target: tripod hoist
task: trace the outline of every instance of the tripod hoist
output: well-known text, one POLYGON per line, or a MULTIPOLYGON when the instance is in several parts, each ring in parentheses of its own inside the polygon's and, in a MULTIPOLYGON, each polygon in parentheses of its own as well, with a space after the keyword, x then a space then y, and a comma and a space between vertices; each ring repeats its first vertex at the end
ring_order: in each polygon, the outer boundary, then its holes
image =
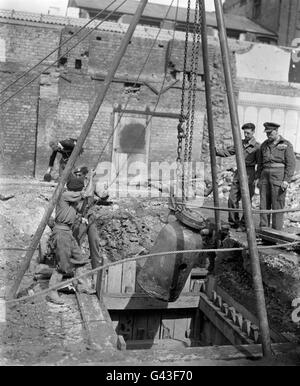
MULTIPOLYGON (((199 253, 179 253, 175 251, 202 249, 205 237, 214 238, 214 231, 210 222, 204 219, 199 211, 189 209, 186 205, 191 189, 192 182, 197 181, 192 178, 192 161, 193 139, 198 72, 201 44, 202 2, 196 1, 196 7, 192 27, 189 23, 190 11, 190 0, 187 9, 187 18, 185 36, 183 70, 180 113, 177 129, 177 164, 175 188, 170 188, 169 210, 175 214, 175 220, 168 223, 160 232, 150 253, 174 251, 174 254, 148 259, 137 274, 137 283, 148 295, 167 302, 176 301, 180 294, 192 269, 199 258, 199 253), (192 42, 190 57, 188 55, 189 35, 191 26, 192 42)), ((212 191, 205 192, 206 196, 212 191)))

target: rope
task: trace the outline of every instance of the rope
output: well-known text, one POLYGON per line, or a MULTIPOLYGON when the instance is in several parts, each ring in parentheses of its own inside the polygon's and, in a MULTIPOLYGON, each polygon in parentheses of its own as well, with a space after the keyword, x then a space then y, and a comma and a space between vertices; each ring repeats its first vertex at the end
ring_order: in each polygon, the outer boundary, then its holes
MULTIPOLYGON (((183 253, 209 253, 216 252, 221 253, 225 252, 242 251, 247 250, 250 248, 245 247, 241 248, 207 249, 181 250, 155 253, 151 254, 142 255, 136 255, 131 258, 121 260, 103 265, 68 280, 32 295, 25 296, 15 299, 9 300, 4 303, 8 304, 17 303, 39 296, 44 295, 48 293, 53 290, 56 290, 67 285, 72 283, 77 280, 91 275, 95 273, 116 265, 139 260, 152 257, 156 257, 169 255, 183 253)), ((290 242, 289 243, 279 244, 277 245, 263 246, 256 247, 260 250, 279 248, 296 245, 298 245, 300 242, 290 242)))
POLYGON ((0 107, 6 103, 15 96, 21 92, 29 85, 35 81, 36 79, 40 77, 40 75, 46 71, 59 61, 59 60, 67 54, 80 43, 85 39, 96 29, 102 24, 119 8, 128 0, 124 0, 116 9, 112 11, 101 21, 92 29, 85 35, 80 39, 69 49, 65 52, 63 56, 59 56, 55 61, 48 66, 41 72, 24 85, 18 90, 10 96, 0 103, 0 107))
POLYGON ((70 37, 62 42, 62 43, 53 50, 46 56, 33 66, 18 77, 12 82, 7 85, 6 87, 1 90, 0 89, 0 94, 4 93, 5 91, 16 83, 30 72, 40 65, 40 64, 61 48, 68 42, 76 36, 84 29, 93 21, 99 17, 104 12, 116 2, 118 0, 113 0, 107 7, 99 12, 70 37))
MULTIPOLYGON (((215 206, 201 206, 190 204, 186 204, 182 202, 176 203, 177 204, 182 206, 186 206, 192 208, 205 209, 212 210, 216 210, 228 212, 235 212, 244 213, 243 209, 235 208, 213 207, 215 206)), ((300 208, 294 208, 292 209, 282 209, 272 210, 262 209, 264 210, 256 209, 252 209, 253 214, 262 214, 283 213, 296 212, 300 211, 300 208)))
POLYGON ((22 251, 37 250, 39 249, 37 248, 38 249, 34 249, 18 248, 12 248, 9 247, 5 248, 0 248, 0 250, 9 250, 22 251))

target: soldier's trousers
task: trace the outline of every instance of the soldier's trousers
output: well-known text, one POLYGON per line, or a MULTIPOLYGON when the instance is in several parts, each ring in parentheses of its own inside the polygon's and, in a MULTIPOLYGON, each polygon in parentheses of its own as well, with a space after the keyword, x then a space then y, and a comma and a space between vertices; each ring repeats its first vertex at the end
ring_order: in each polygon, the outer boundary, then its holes
POLYGON ((103 260, 100 254, 100 241, 96 224, 92 218, 89 219, 90 224, 81 223, 76 225, 73 229, 73 233, 79 245, 81 244, 86 234, 87 234, 88 238, 90 253, 91 263, 92 269, 93 269, 103 264, 103 260))
MULTIPOLYGON (((285 205, 286 191, 287 190, 283 191, 280 186, 282 182, 284 175, 284 169, 274 168, 269 169, 265 169, 262 171, 261 178, 259 183, 260 189, 260 209, 284 209, 285 205)), ((284 213, 275 213, 271 215, 265 214, 260 214, 260 227, 269 227, 271 222, 273 229, 282 230, 283 227, 284 213)))
POLYGON ((55 251, 56 263, 58 267, 60 272, 64 274, 73 274, 75 266, 80 265, 84 262, 84 258, 82 254, 81 250, 72 234, 71 229, 63 229, 58 227, 54 227, 53 231, 50 237, 50 241, 55 251))
MULTIPOLYGON (((237 173, 237 171, 234 176, 228 200, 228 208, 239 208, 239 203, 241 199, 241 189, 237 173)), ((250 198, 251 201, 255 191, 255 168, 247 169, 248 183, 250 198)), ((244 216, 242 216, 241 220, 238 212, 229 212, 228 219, 229 225, 237 227, 241 224, 244 225, 244 216)))

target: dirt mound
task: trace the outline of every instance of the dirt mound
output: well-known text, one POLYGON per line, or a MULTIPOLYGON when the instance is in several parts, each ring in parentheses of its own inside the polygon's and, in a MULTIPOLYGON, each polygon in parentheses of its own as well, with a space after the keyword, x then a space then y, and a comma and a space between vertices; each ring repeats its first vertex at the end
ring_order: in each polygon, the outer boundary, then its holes
MULTIPOLYGON (((166 223, 169 211, 166 203, 158 202, 141 201, 132 198, 125 201, 119 202, 111 206, 105 206, 95 207, 93 211, 96 217, 96 222, 101 240, 101 248, 110 261, 115 261, 126 258, 131 257, 136 254, 149 251, 156 239, 159 232, 166 223)), ((88 247, 87 242, 85 242, 84 247, 88 247)))

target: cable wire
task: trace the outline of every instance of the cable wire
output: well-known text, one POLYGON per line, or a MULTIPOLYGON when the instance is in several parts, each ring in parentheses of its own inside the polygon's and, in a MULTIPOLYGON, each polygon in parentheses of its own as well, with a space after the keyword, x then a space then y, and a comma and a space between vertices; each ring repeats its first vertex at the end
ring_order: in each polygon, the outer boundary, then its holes
MULTIPOLYGON (((215 252, 219 253, 248 250, 248 247, 242 247, 238 248, 204 249, 182 250, 159 252, 150 254, 142 255, 135 255, 134 257, 117 261, 100 266, 89 271, 72 278, 48 288, 33 295, 24 296, 19 298, 5 301, 5 304, 9 304, 16 303, 23 301, 42 295, 46 294, 53 290, 56 290, 67 285, 72 283, 77 280, 91 275, 97 272, 119 264, 122 264, 143 259, 147 259, 151 257, 157 257, 170 255, 175 254, 183 253, 187 254, 194 253, 210 253, 215 252)), ((290 242, 281 244, 265 246, 258 246, 258 250, 264 250, 268 249, 279 248, 296 245, 299 245, 300 242, 290 242)))

